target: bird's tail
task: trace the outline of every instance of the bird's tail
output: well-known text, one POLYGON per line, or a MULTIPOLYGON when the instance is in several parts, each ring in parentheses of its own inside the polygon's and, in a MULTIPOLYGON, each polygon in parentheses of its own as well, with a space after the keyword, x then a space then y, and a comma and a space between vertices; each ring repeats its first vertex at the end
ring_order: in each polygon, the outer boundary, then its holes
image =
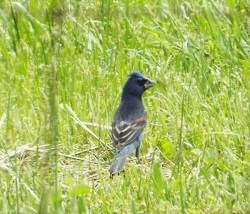
POLYGON ((109 169, 109 171, 111 176, 111 178, 113 174, 123 171, 124 166, 126 161, 127 156, 122 156, 118 153, 119 154, 116 154, 113 160, 109 169))

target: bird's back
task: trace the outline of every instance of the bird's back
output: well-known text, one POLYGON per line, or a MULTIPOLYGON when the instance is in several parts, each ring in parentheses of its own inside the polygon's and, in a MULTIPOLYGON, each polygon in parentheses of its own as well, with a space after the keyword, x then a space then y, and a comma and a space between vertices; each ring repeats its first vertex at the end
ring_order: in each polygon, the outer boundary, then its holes
POLYGON ((120 105, 117 110, 115 114, 114 121, 112 122, 126 121, 130 121, 134 119, 132 118, 136 118, 142 116, 146 114, 146 112, 144 108, 143 104, 141 101, 141 100, 132 99, 128 101, 130 102, 125 101, 127 100, 121 101, 120 105))

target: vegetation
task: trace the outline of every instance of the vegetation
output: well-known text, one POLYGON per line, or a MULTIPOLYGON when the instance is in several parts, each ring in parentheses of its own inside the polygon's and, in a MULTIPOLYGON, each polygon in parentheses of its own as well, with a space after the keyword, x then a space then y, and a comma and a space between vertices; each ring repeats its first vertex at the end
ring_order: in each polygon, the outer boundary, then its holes
POLYGON ((34 1, 11 1, 3 0, 0 4, 0 48, 0 96, 0 213, 249 213, 250 189, 249 160, 250 125, 249 90, 250 84, 249 37, 250 9, 248 0, 223 0, 219 1, 205 0, 188 0, 148 1, 144 0, 118 1, 107 0, 99 1, 34 1), (122 87, 130 70, 138 70, 155 81, 156 85, 144 94, 144 102, 148 113, 149 121, 144 137, 141 155, 141 163, 137 164, 133 154, 128 160, 125 173, 115 176, 113 180, 109 178, 108 167, 113 157, 110 133, 110 126, 114 112, 119 102, 122 87))

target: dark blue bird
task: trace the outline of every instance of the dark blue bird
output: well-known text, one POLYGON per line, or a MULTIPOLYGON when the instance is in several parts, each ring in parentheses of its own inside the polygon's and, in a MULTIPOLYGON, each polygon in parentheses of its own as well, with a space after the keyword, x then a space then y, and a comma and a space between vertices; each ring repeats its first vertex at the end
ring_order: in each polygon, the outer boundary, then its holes
POLYGON ((146 126, 147 119, 147 115, 143 105, 142 99, 142 95, 146 90, 154 85, 152 81, 138 72, 133 72, 129 74, 128 79, 123 89, 122 94, 121 102, 115 114, 114 120, 112 124, 112 138, 113 144, 115 148, 115 155, 110 167, 109 170, 111 177, 116 173, 123 171, 126 159, 135 149, 136 151, 136 156, 139 160, 139 152, 140 146, 142 139, 144 127, 146 126))

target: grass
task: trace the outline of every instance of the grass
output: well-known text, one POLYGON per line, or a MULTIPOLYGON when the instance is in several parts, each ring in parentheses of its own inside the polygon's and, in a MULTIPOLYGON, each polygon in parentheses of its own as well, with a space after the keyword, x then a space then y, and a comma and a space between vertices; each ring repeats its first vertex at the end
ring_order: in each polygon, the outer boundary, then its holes
POLYGON ((0 87, 1 98, 0 111, 0 213, 250 213, 249 172, 250 113, 249 106, 250 67, 249 56, 250 49, 249 28, 249 1, 194 1, 190 0, 166 1, 114 1, 110 0, 96 1, 5 1, 1 1, 0 20, 0 72, 1 76, 0 87), (155 81, 157 85, 145 93, 144 100, 150 122, 145 132, 141 154, 141 164, 137 164, 134 155, 127 161, 125 174, 109 179, 108 168, 113 156, 110 135, 110 126, 114 112, 119 102, 122 87, 130 70, 138 70, 155 81))

